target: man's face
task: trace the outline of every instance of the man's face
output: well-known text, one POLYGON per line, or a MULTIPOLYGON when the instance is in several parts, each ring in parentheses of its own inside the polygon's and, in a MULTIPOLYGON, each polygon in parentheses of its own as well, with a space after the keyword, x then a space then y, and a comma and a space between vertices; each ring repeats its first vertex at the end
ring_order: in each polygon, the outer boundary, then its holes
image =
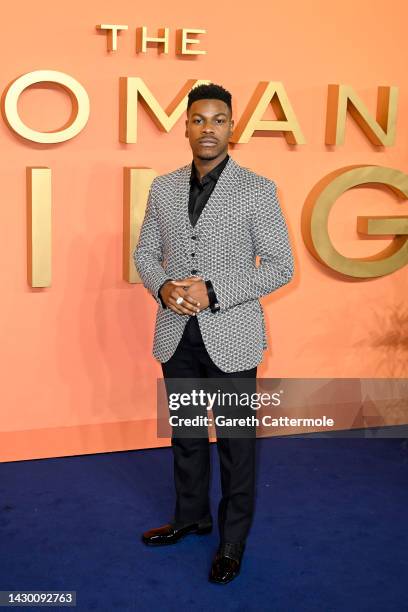
POLYGON ((232 134, 234 125, 228 105, 224 101, 216 99, 204 99, 193 102, 188 110, 185 136, 189 138, 190 145, 194 156, 204 160, 210 160, 216 158, 228 150, 228 141, 232 134))

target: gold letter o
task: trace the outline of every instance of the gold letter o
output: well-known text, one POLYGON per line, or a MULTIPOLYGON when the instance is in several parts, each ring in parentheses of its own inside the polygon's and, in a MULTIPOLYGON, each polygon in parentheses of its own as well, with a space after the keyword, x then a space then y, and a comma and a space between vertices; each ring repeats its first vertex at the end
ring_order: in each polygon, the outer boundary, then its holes
POLYGON ((68 74, 62 72, 50 70, 38 70, 23 75, 12 82, 7 91, 4 101, 4 113, 7 121, 12 130, 24 138, 31 141, 39 143, 56 143, 65 141, 70 139, 77 135, 84 127, 88 121, 90 109, 90 104, 88 95, 85 89, 81 84, 68 74), (46 132, 40 132, 32 129, 25 125, 18 115, 18 100, 21 94, 27 87, 41 82, 55 83, 62 86, 68 93, 71 99, 74 112, 74 116, 68 127, 58 131, 46 132))

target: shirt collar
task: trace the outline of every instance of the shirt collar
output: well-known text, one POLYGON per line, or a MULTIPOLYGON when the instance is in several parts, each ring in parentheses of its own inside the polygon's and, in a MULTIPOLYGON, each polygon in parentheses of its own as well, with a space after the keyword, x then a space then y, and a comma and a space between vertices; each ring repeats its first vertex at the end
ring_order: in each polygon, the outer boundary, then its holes
MULTIPOLYGON (((222 171, 227 163, 229 158, 229 154, 227 153, 226 157, 215 167, 210 171, 203 176, 201 180, 202 184, 210 180, 216 181, 219 177, 222 171)), ((199 182, 197 171, 193 159, 192 164, 190 179, 190 184, 194 181, 199 182)))

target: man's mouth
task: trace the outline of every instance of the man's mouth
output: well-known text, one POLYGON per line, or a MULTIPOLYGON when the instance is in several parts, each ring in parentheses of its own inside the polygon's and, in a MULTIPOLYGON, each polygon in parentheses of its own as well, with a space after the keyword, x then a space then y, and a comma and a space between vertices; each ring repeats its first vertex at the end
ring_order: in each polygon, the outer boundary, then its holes
POLYGON ((215 146, 217 143, 217 141, 212 139, 203 139, 199 141, 200 144, 204 146, 215 146))

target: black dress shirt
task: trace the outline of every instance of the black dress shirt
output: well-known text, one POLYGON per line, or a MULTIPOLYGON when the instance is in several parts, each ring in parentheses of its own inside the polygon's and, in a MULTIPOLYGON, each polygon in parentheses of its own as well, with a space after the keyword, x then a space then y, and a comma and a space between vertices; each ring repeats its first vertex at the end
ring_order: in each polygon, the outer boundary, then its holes
MULTIPOLYGON (((217 182, 217 181, 229 159, 228 152, 224 159, 215 167, 209 172, 204 175, 200 181, 193 159, 190 180, 190 186, 188 210, 191 224, 194 228, 196 224, 217 182)), ((209 301, 209 305, 212 312, 215 313, 219 310, 219 306, 217 300, 212 284, 210 280, 205 280, 209 301)), ((167 308, 166 307, 160 295, 160 291, 165 282, 160 287, 158 292, 163 308, 167 308)))
POLYGON ((205 206, 214 188, 221 173, 229 159, 228 153, 225 158, 213 169, 202 177, 201 182, 200 180, 193 160, 192 167, 190 178, 189 211, 189 215, 192 226, 195 226, 201 213, 205 206))

